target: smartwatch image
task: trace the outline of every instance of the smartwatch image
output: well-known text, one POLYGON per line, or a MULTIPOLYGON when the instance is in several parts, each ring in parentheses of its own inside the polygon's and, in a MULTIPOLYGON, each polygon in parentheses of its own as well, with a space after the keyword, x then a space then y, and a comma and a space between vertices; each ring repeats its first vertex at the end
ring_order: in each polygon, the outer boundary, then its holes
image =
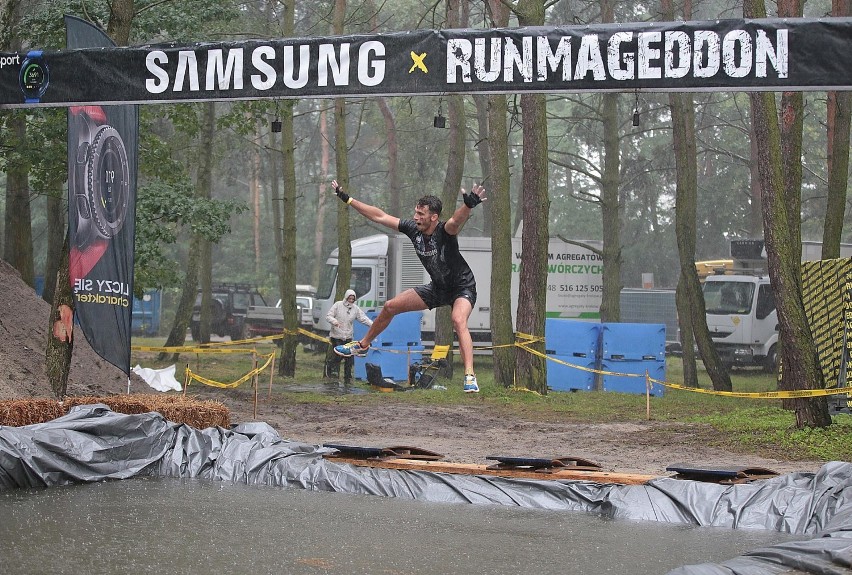
POLYGON ((19 83, 22 91, 25 97, 25 103, 38 103, 48 87, 49 81, 49 71, 47 66, 43 59, 43 52, 38 50, 28 52, 21 66, 19 77, 19 83))
POLYGON ((76 218, 71 218, 72 222, 76 221, 75 245, 80 250, 84 250, 97 240, 109 240, 120 232, 124 224, 129 203, 130 178, 127 153, 119 132, 107 123, 106 114, 100 106, 70 107, 73 127, 76 131, 78 143, 73 156, 74 168, 69 170, 69 186, 76 218))

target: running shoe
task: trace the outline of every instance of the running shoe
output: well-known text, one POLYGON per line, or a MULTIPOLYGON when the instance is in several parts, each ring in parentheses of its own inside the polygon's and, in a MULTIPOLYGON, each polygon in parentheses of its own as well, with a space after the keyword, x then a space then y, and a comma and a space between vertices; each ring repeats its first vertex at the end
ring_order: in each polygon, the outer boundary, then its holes
POLYGON ((370 346, 362 348, 359 341, 354 341, 334 347, 334 353, 343 357, 366 357, 370 346))
POLYGON ((463 391, 466 393, 478 393, 479 389, 476 376, 473 374, 465 374, 464 379, 463 391))

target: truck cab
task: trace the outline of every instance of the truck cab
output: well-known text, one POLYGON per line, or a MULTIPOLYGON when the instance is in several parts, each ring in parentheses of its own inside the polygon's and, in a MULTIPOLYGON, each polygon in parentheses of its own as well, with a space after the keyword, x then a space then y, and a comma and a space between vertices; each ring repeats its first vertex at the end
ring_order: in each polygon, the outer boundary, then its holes
MULTIPOLYGON (((356 292, 356 304, 365 312, 376 311, 388 298, 387 259, 390 239, 387 235, 375 235, 351 241, 352 257, 350 288, 356 292)), ((313 328, 317 331, 326 335, 330 330, 330 326, 324 317, 335 302, 335 297, 338 263, 338 249, 333 249, 322 272, 312 309, 313 328)))
POLYGON ((777 365, 778 322, 774 299, 768 276, 759 275, 714 275, 706 277, 703 288, 708 328, 722 362, 729 368, 737 366, 758 366, 770 373, 775 373, 777 365))

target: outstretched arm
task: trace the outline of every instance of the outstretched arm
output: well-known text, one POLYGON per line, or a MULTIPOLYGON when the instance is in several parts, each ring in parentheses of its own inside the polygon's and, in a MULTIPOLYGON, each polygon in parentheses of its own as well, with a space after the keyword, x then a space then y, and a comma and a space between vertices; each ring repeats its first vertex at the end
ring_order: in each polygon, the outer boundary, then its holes
POLYGON ((389 215, 379 208, 357 200, 346 194, 336 180, 332 180, 332 188, 340 200, 349 205, 359 213, 375 223, 383 225, 398 232, 400 219, 398 217, 389 215))
POLYGON ((485 188, 478 184, 474 184, 470 194, 467 194, 462 187, 461 192, 464 202, 458 207, 453 214, 445 223, 444 230, 451 235, 457 235, 470 217, 473 208, 480 203, 485 200, 485 188))

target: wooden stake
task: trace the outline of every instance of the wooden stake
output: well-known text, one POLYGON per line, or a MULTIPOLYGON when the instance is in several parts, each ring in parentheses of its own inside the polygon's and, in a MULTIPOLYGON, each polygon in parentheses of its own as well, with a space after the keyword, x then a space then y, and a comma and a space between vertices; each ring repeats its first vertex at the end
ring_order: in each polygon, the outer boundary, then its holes
POLYGON ((651 418, 650 411, 650 397, 651 385, 649 373, 647 368, 645 372, 646 386, 646 415, 648 420, 652 419, 651 418))
MULTIPOLYGON (((254 414, 253 416, 256 421, 257 419, 257 415, 258 393, 258 377, 257 373, 255 373, 253 377, 254 387, 254 414)), ((257 369, 257 364, 258 364, 256 355, 254 355, 253 368, 256 371, 257 369)))
POLYGON ((274 353, 270 365, 270 373, 268 393, 268 400, 271 400, 271 391, 274 373, 275 371, 275 356, 274 353))
POLYGON ((186 364, 185 375, 185 380, 183 390, 183 397, 186 397, 186 392, 189 385, 190 380, 189 369, 189 363, 186 364))

